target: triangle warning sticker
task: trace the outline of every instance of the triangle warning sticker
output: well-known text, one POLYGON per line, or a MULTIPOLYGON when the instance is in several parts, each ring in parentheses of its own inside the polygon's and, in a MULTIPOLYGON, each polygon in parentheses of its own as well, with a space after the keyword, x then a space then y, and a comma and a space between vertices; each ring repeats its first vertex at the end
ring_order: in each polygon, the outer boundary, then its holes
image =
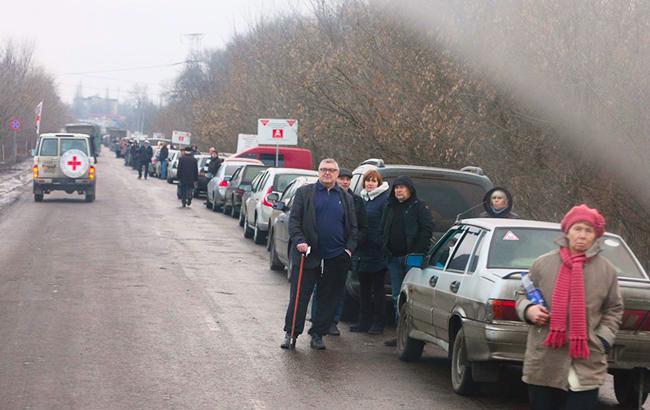
POLYGON ((508 231, 504 236, 502 239, 505 241, 518 241, 519 239, 519 238, 516 234, 511 231, 508 231))

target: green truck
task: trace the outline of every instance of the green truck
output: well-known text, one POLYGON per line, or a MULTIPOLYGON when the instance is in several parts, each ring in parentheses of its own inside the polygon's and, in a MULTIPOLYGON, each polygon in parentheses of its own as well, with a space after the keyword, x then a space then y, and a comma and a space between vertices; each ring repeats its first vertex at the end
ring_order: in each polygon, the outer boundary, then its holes
POLYGON ((95 157, 100 156, 102 139, 101 128, 99 125, 92 123, 73 123, 71 124, 67 124, 63 127, 66 133, 71 133, 84 134, 89 135, 92 147, 91 147, 95 157))

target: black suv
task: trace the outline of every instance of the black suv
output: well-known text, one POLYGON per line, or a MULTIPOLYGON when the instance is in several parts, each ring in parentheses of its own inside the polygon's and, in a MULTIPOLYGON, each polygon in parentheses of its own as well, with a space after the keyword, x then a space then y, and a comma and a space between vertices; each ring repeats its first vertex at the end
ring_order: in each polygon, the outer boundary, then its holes
MULTIPOLYGON (((468 166, 458 170, 421 166, 384 164, 382 159, 370 159, 361 163, 353 172, 353 176, 350 187, 357 196, 363 188, 362 181, 364 173, 371 169, 375 169, 381 174, 382 178, 390 184, 392 190, 392 182, 399 176, 407 176, 411 178, 414 184, 418 198, 428 204, 431 210, 434 226, 432 244, 436 241, 452 226, 458 217, 467 218, 476 217, 483 209, 482 204, 485 193, 492 188, 493 184, 488 177, 484 175, 481 168, 468 166)), ((356 313, 358 309, 359 289, 358 275, 354 272, 350 272, 346 284, 346 296, 344 317, 349 320, 356 320, 356 313)), ((386 275, 386 294, 389 301, 391 293, 388 275, 386 275)))

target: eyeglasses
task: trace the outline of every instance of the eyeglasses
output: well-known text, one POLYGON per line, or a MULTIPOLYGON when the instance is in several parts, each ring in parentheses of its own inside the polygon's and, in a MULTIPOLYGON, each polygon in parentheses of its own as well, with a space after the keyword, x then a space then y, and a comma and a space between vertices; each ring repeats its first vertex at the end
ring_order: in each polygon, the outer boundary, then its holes
POLYGON ((332 174, 339 171, 338 169, 332 168, 321 168, 318 170, 322 173, 330 173, 332 174))

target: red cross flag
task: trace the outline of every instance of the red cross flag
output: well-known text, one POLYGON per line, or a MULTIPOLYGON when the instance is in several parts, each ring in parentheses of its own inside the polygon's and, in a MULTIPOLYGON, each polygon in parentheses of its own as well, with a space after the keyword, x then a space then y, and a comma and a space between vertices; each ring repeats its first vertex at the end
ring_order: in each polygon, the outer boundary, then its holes
POLYGON ((77 149, 72 149, 65 152, 60 159, 60 167, 64 175, 70 178, 80 178, 86 173, 90 165, 88 156, 83 152, 77 149))
POLYGON ((36 134, 38 135, 40 132, 41 114, 42 116, 43 101, 41 101, 37 106, 35 110, 35 122, 36 134))

